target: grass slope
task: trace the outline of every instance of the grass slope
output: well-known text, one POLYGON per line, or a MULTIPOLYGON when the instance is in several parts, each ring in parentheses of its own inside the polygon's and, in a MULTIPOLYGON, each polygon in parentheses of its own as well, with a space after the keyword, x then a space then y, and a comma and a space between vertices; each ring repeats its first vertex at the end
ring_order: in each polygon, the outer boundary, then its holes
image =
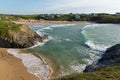
POLYGON ((22 25, 15 24, 8 21, 0 21, 0 37, 9 37, 9 30, 13 31, 17 31, 21 28, 18 28, 22 25))
POLYGON ((120 80, 120 66, 115 66, 117 67, 110 67, 104 68, 100 70, 94 71, 96 72, 83 73, 79 74, 75 74, 68 76, 62 77, 64 78, 54 79, 55 80, 120 80))

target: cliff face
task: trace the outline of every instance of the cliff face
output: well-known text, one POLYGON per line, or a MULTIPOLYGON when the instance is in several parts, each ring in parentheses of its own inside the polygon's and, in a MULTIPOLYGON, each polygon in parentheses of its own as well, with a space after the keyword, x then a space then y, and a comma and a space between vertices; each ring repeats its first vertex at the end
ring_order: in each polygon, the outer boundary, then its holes
POLYGON ((120 44, 117 44, 107 49, 105 53, 104 53, 102 57, 98 62, 97 64, 93 64, 86 67, 85 72, 89 72, 94 71, 98 69, 100 69, 104 67, 116 66, 120 66, 120 44))
POLYGON ((47 36, 40 37, 42 36, 40 36, 35 32, 30 29, 25 25, 23 25, 19 28, 21 29, 18 31, 9 30, 8 33, 9 31, 9 37, 0 37, 0 47, 11 48, 25 48, 30 47, 37 43, 38 42, 42 42, 44 38, 45 39, 46 39, 49 37, 47 36))

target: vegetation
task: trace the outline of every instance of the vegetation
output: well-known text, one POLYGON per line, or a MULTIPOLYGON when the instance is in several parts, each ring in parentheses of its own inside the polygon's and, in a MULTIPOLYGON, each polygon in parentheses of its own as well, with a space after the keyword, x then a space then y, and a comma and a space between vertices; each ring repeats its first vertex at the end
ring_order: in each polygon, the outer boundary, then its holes
POLYGON ((113 15, 106 16, 102 16, 104 15, 100 16, 91 17, 89 20, 94 22, 101 23, 120 23, 120 16, 111 16, 113 15))
POLYGON ((96 72, 83 73, 79 74, 75 74, 61 78, 57 79, 53 79, 56 80, 120 80, 120 66, 115 66, 117 67, 110 67, 104 68, 100 70, 94 71, 96 72))
POLYGON ((17 17, 24 19, 35 19, 39 16, 36 14, 34 15, 14 15, 17 17))
MULTIPOLYGON (((9 37, 9 30, 14 31, 19 31, 21 25, 20 24, 16 24, 12 23, 13 20, 17 20, 22 18, 23 19, 34 19, 38 20, 42 19, 47 20, 56 20, 60 21, 58 20, 67 21, 88 21, 100 23, 120 23, 120 16, 113 15, 99 14, 94 15, 78 14, 54 14, 48 15, 48 14, 32 15, 6 15, 0 14, 0 37, 9 37)), ((79 74, 75 74, 68 76, 66 76, 61 78, 55 79, 53 80, 120 80, 120 66, 116 66, 118 67, 110 67, 104 68, 100 70, 94 71, 96 72, 83 73, 79 74)), ((119 60, 118 62, 120 62, 119 60)))
POLYGON ((12 23, 13 20, 15 20, 19 19, 19 17, 11 15, 0 14, 0 37, 8 37, 9 36, 8 31, 10 30, 15 31, 17 31, 21 28, 18 28, 22 25, 12 23))
POLYGON ((0 21, 5 21, 18 20, 19 18, 19 17, 14 15, 10 15, 0 14, 0 21))
POLYGON ((71 14, 43 14, 29 15, 18 15, 14 16, 17 17, 25 19, 34 19, 38 20, 42 19, 46 20, 50 20, 65 21, 88 21, 100 23, 120 23, 120 16, 113 14, 115 15, 111 14, 107 14, 103 13, 96 14, 92 13, 94 14, 75 14, 69 13, 71 14))

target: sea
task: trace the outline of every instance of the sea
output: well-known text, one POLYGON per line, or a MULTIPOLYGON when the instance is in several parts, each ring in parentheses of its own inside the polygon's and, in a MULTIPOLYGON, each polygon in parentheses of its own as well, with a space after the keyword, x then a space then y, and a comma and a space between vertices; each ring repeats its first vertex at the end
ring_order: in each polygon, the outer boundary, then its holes
POLYGON ((52 63, 59 69, 56 71, 58 74, 58 76, 62 76, 71 74, 75 73, 79 73, 83 72, 86 66, 94 63, 95 64, 101 57, 103 53, 104 55, 105 50, 111 46, 120 43, 120 24, 106 24, 88 23, 83 23, 79 24, 49 24, 33 25, 29 25, 30 28, 35 31, 40 35, 43 36, 41 35, 47 34, 49 37, 49 39, 44 41, 43 43, 39 43, 31 49, 39 54, 44 56, 50 60, 52 61, 52 63))

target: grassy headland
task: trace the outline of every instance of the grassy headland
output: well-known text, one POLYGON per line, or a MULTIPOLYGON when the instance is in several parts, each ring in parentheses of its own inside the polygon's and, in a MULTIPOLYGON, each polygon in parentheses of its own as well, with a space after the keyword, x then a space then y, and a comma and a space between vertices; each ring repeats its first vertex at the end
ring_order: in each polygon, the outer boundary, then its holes
POLYGON ((3 37, 8 37, 9 35, 8 31, 10 30, 13 31, 17 31, 21 28, 18 28, 22 25, 18 24, 15 24, 8 21, 0 21, 0 36, 3 37))
POLYGON ((115 66, 117 67, 108 67, 98 70, 94 72, 83 73, 79 74, 74 74, 69 76, 61 77, 63 78, 53 79, 56 80, 120 80, 120 66, 115 66))

